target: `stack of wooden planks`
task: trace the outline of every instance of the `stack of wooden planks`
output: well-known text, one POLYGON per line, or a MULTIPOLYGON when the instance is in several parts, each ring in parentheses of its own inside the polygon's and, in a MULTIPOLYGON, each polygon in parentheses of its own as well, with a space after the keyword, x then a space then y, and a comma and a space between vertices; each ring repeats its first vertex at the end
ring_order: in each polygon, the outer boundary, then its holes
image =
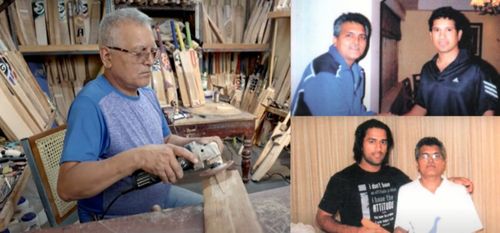
MULTIPOLYGON (((0 126, 2 130, 10 140, 18 140, 44 131, 52 127, 56 118, 56 113, 49 100, 43 93, 33 76, 22 56, 19 52, 13 52, 5 51, 0 53, 0 126)), ((63 123, 59 121, 58 124, 63 123)))
POLYGON ((74 98, 82 88, 85 82, 95 78, 101 67, 101 63, 98 56, 87 56, 79 55, 77 56, 66 56, 50 57, 45 61, 44 65, 51 97, 51 99, 57 108, 59 114, 65 119, 67 119, 67 114, 70 106, 74 98))
POLYGON ((94 0, 18 0, 11 4, 8 9, 9 17, 0 15, 3 24, 5 18, 9 18, 15 32, 20 45, 59 45, 82 44, 97 44, 99 23, 102 15, 111 7, 112 2, 108 1, 94 0))
POLYGON ((222 0, 202 0, 202 35, 204 42, 209 44, 214 43, 236 43, 265 44, 269 40, 270 30, 270 24, 266 14, 272 9, 272 1, 264 0, 253 1, 239 0, 226 1, 222 0))

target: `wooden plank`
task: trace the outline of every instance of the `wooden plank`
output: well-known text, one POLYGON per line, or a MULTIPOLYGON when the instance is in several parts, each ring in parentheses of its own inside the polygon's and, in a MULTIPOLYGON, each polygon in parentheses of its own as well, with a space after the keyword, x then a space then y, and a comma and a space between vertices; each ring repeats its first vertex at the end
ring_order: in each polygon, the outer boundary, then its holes
POLYGON ((67 0, 66 6, 67 10, 67 17, 69 36, 69 40, 71 45, 75 44, 76 43, 75 26, 76 10, 78 9, 75 9, 77 5, 76 6, 75 0, 67 0))
POLYGON ((7 52, 7 60, 15 67, 18 74, 19 80, 18 80, 21 87, 26 93, 29 99, 35 106, 35 110, 37 110, 45 120, 47 120, 52 110, 46 96, 41 89, 39 85, 36 81, 32 73, 27 64, 22 56, 19 52, 7 52))
POLYGON ((208 23, 213 32, 214 32, 213 35, 215 35, 215 40, 217 40, 221 43, 225 43, 225 40, 223 34, 220 30, 216 23, 214 22, 213 21, 210 16, 207 16, 208 23))
POLYGON ((48 43, 47 33, 46 18, 46 10, 45 12, 46 1, 44 0, 34 0, 33 5, 33 14, 35 25, 35 30, 37 42, 38 45, 47 45, 48 43))
POLYGON ((202 11, 201 21, 202 37, 204 43, 212 43, 212 35, 208 20, 208 13, 205 5, 202 0, 202 2, 200 2, 202 11))
MULTIPOLYGON (((32 129, 41 131, 45 126, 46 122, 48 119, 48 115, 46 116, 41 115, 40 106, 33 103, 33 96, 30 101, 30 98, 21 86, 22 79, 25 79, 16 72, 17 67, 12 64, 7 58, 4 53, 4 55, 0 55, 0 63, 4 63, 2 65, 9 67, 6 75, 4 74, 2 78, 4 82, 9 88, 12 92, 14 96, 18 99, 21 106, 28 111, 28 115, 33 119, 36 124, 36 127, 32 129)), ((26 90, 30 91, 29 89, 26 90)))
MULTIPOLYGON (((1 43, 2 40, 4 44, 7 44, 12 41, 12 36, 10 33, 8 19, 7 14, 7 10, 2 10, 4 11, 0 11, 0 45, 1 43)), ((12 49, 6 49, 9 50, 14 50, 12 49)), ((14 48, 14 46, 10 47, 13 48, 14 48)), ((3 0, 0 1, 1 2, 3 2, 3 0)), ((2 49, 1 46, 0 47, 0 49, 2 49)))
POLYGON ((256 116, 256 123, 255 125, 256 129, 259 127, 262 120, 262 116, 265 112, 266 108, 270 105, 269 103, 269 99, 272 99, 275 94, 275 90, 271 87, 267 87, 263 92, 261 92, 256 102, 256 103, 255 107, 249 112, 256 116))
POLYGON ((9 140, 19 140, 25 137, 29 137, 35 133, 32 127, 35 128, 35 123, 30 119, 29 119, 27 111, 20 104, 15 98, 2 80, 0 83, 0 118, 3 125, 0 125, 5 133, 9 140))
POLYGON ((88 45, 59 45, 37 46, 19 46, 19 51, 24 55, 64 55, 87 54, 99 54, 99 49, 97 44, 90 44, 88 45))
POLYGON ((241 1, 243 0, 238 0, 234 10, 234 14, 233 16, 234 24, 233 22, 234 28, 234 33, 235 35, 233 43, 242 43, 244 29, 245 23, 245 10, 241 1))
POLYGON ((237 170, 228 170, 219 173, 203 181, 204 209, 205 233, 245 233, 250 232, 255 233, 259 233, 263 232, 247 193, 241 178, 237 170))
POLYGON ((92 4, 88 6, 90 6, 90 12, 89 33, 89 38, 87 42, 89 44, 95 44, 98 42, 99 26, 101 11, 101 1, 97 0, 93 0, 92 4))
POLYGON ((243 42, 246 43, 251 43, 249 38, 255 26, 258 19, 258 16, 260 12, 261 6, 263 2, 263 0, 258 0, 255 4, 251 12, 251 14, 248 21, 247 20, 247 25, 246 25, 244 34, 243 38, 243 42))
POLYGON ((58 23, 59 22, 58 1, 52 0, 54 1, 47 1, 47 4, 45 10, 46 10, 47 18, 48 34, 49 44, 54 45, 58 45, 62 44, 61 34, 60 32, 61 30, 58 23))
POLYGON ((273 11, 269 12, 267 16, 269 17, 267 18, 289 18, 291 14, 290 11, 291 10, 282 10, 278 11, 273 11))
POLYGON ((288 98, 289 99, 290 98, 291 90, 290 91, 291 83, 291 73, 290 66, 289 66, 283 83, 279 92, 275 99, 278 104, 280 105, 284 105, 288 98))
POLYGON ((246 43, 240 44, 236 43, 230 44, 219 44, 216 43, 212 44, 203 44, 203 51, 206 52, 263 52, 267 51, 269 46, 266 44, 250 44, 246 43))
POLYGON ((190 88, 197 92, 196 96, 201 105, 205 104, 205 100, 203 88, 201 84, 201 75, 199 61, 198 55, 196 51, 194 50, 191 38, 189 22, 185 22, 186 29, 187 43, 188 41, 189 48, 188 53, 189 51, 191 65, 189 66, 191 67, 193 72, 194 86, 190 88))
POLYGON ((16 49, 16 48, 13 41, 12 42, 12 37, 8 29, 8 24, 6 30, 3 24, 7 22, 7 18, 5 14, 5 12, 0 12, 0 51, 12 51, 16 49))

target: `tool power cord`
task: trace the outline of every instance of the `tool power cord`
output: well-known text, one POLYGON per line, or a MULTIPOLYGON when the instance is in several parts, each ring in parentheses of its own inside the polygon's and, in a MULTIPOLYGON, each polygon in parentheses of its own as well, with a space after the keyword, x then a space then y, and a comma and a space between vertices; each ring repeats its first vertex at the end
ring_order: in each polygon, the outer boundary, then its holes
POLYGON ((128 189, 124 191, 123 191, 119 194, 109 203, 104 211, 101 215, 97 220, 102 220, 109 210, 114 203, 122 196, 137 189, 136 187, 131 187, 133 188, 128 189))

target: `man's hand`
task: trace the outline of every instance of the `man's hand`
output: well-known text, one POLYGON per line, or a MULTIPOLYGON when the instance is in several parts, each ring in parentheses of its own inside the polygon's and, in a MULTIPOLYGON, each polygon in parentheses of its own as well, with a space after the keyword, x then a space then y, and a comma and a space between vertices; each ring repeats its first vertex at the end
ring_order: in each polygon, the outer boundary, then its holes
POLYGON ((386 229, 380 227, 376 229, 372 228, 364 227, 365 226, 358 228, 358 229, 357 233, 389 233, 389 232, 385 230, 386 229))
POLYGON ((197 140, 196 141, 201 144, 207 144, 211 142, 216 142, 218 146, 220 151, 222 152, 224 148, 224 145, 220 137, 216 136, 211 136, 213 137, 204 137, 200 138, 197 140))
POLYGON ((186 149, 172 144, 164 144, 160 145, 147 145, 139 149, 144 150, 144 154, 139 154, 141 161, 141 168, 145 171, 151 174, 158 176, 163 182, 170 183, 175 183, 179 179, 183 178, 183 171, 177 160, 177 157, 183 157, 192 162, 197 163, 198 161, 195 155, 190 152, 186 149))
POLYGON ((471 195, 473 192, 473 182, 467 178, 461 177, 451 177, 447 179, 451 181, 454 183, 459 184, 464 186, 471 195))
POLYGON ((362 227, 357 231, 360 233, 390 233, 379 225, 375 223, 368 219, 364 218, 361 221, 362 227))

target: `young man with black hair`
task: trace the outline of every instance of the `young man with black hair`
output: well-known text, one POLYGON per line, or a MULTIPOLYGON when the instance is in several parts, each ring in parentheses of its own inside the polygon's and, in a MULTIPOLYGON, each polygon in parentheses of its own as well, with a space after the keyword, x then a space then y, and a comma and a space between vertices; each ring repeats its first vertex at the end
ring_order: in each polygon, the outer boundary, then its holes
POLYGON ((301 116, 360 115, 374 115, 374 112, 368 112, 362 102, 364 94, 364 89, 365 75, 363 70, 357 63, 365 53, 371 31, 371 26, 369 20, 361 14, 357 13, 348 13, 340 15, 334 22, 334 30, 333 45, 331 45, 328 52, 321 55, 313 60, 307 67, 298 86, 292 101, 292 115, 301 116))
MULTIPOLYGON (((397 168, 388 165, 390 152, 393 148, 394 142, 391 131, 387 125, 375 119, 371 119, 359 125, 355 132, 355 140, 353 148, 355 163, 333 175, 330 179, 322 199, 319 204, 316 219, 319 226, 326 232, 348 233, 370 233, 393 232, 396 216, 397 198, 398 191, 401 186, 411 181, 409 177, 397 168), (369 220, 375 223, 370 226, 361 223, 363 219, 369 220), (340 218, 340 222, 334 218, 338 211, 340 218)), ((453 181, 469 187, 470 192, 473 186, 466 178, 458 178, 453 181)))
POLYGON ((498 94, 495 82, 499 77, 495 70, 485 69, 483 65, 484 62, 480 58, 471 56, 466 48, 460 48, 459 44, 462 39, 469 39, 462 37, 464 33, 469 27, 467 18, 460 12, 450 7, 443 7, 434 10, 428 22, 431 40, 438 53, 428 62, 422 68, 419 88, 416 97, 416 104, 407 115, 494 115, 494 110, 498 102, 498 94))
POLYGON ((420 178, 410 183, 404 185, 400 188, 398 196, 397 214, 395 224, 397 233, 418 232, 443 232, 466 233, 475 232, 483 228, 472 199, 463 186, 451 182, 443 175, 446 168, 447 155, 443 143, 438 139, 434 137, 424 137, 417 144, 415 150, 415 159, 417 163, 417 167, 420 174, 420 178))

